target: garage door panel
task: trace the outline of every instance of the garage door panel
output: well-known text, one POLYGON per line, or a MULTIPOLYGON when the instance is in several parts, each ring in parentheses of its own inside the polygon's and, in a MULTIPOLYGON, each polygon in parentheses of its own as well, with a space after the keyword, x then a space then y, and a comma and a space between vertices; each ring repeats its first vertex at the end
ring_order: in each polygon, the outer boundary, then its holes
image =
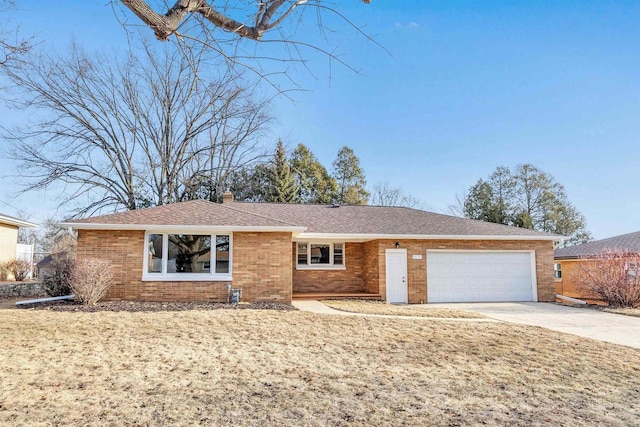
POLYGON ((482 252, 478 251, 442 252, 427 251, 427 286, 429 302, 471 302, 494 301, 530 301, 534 300, 533 284, 534 280, 531 267, 531 252, 482 252))

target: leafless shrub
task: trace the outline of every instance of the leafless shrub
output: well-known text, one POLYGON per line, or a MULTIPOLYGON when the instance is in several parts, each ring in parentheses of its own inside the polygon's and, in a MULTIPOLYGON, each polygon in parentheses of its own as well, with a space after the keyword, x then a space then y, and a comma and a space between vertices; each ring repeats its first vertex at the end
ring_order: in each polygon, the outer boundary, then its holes
POLYGON ((610 249, 597 256, 590 257, 580 262, 577 269, 578 276, 577 281, 578 289, 597 296, 613 307, 640 307, 640 253, 631 253, 615 249, 610 249))
POLYGON ((22 260, 12 259, 6 263, 6 267, 8 271, 12 273, 14 277, 14 280, 18 281, 22 281, 26 279, 32 267, 30 262, 22 260))
POLYGON ((6 263, 0 263, 0 281, 4 281, 7 280, 8 276, 8 269, 6 263))
POLYGON ((71 274, 71 289, 75 295, 75 299, 85 305, 95 305, 100 299, 104 297, 113 281, 113 275, 109 262, 105 260, 96 258, 85 258, 77 260, 71 274))

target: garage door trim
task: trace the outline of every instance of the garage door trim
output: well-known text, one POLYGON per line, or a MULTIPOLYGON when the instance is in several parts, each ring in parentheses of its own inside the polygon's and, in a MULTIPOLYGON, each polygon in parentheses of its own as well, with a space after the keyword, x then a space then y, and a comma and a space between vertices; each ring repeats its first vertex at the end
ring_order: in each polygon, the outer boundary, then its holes
MULTIPOLYGON (((429 253, 529 253, 530 265, 531 288, 532 300, 537 302, 538 300, 537 284, 536 265, 536 250, 506 250, 466 249, 426 249, 426 257, 427 287, 428 285, 428 271, 429 253)), ((428 288, 427 290, 427 297, 428 295, 428 288)))

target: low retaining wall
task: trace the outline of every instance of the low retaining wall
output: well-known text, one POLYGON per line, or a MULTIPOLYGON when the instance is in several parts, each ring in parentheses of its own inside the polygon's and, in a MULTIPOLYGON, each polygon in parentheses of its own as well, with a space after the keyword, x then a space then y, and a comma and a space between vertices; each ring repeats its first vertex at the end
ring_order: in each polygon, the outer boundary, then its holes
POLYGON ((0 282, 0 298, 30 297, 45 296, 46 294, 43 283, 41 282, 0 282))

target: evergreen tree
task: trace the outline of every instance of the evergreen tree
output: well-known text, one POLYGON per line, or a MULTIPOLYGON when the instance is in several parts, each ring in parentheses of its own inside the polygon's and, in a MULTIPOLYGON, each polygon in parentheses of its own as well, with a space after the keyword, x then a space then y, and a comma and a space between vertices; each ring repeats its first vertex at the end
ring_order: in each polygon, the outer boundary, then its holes
POLYGON ((333 163, 333 178, 337 181, 338 189, 335 201, 340 204, 354 205, 367 203, 370 194, 365 190, 366 180, 363 172, 360 166, 359 159, 351 148, 344 146, 339 151, 336 159, 333 163))
POLYGON ((277 147, 274 157, 270 179, 271 183, 269 195, 269 200, 273 202, 284 203, 293 203, 297 202, 298 190, 295 180, 288 163, 286 153, 282 141, 278 141, 277 147))
POLYGON ((553 177, 530 164, 517 165, 513 172, 507 167, 498 167, 486 181, 480 179, 470 190, 464 201, 463 210, 465 217, 563 235, 570 237, 564 242, 565 246, 591 241, 591 235, 586 229, 586 220, 569 201, 563 186, 555 181, 553 177))
POLYGON ((240 201, 260 202, 269 200, 269 192, 272 182, 271 178, 272 172, 269 163, 258 163, 251 166, 243 168, 233 172, 229 177, 227 187, 233 194, 235 200, 240 201))
POLYGON ((329 174, 325 168, 305 145, 299 144, 290 156, 290 166, 298 189, 297 196, 297 202, 302 203, 320 203, 322 204, 331 203, 335 198, 337 190, 337 183, 329 174))

